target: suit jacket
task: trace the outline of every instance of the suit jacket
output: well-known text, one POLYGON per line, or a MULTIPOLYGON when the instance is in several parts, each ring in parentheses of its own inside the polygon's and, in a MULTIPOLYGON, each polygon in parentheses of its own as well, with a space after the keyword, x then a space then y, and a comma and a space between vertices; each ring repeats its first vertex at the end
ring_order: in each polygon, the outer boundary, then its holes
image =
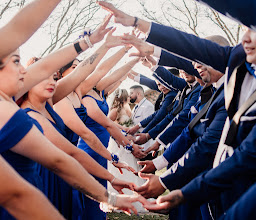
POLYGON ((165 129, 168 125, 173 127, 173 133, 171 134, 173 138, 173 140, 180 134, 183 129, 183 128, 187 126, 189 122, 188 114, 190 110, 191 106, 195 104, 198 99, 201 86, 197 86, 193 91, 189 93, 187 97, 185 99, 183 104, 183 108, 179 113, 178 115, 174 115, 173 113, 178 104, 179 100, 176 100, 173 108, 171 112, 168 113, 164 119, 150 130, 148 132, 150 136, 154 139, 165 129))
POLYGON ((207 4, 216 10, 225 15, 234 19, 234 20, 239 22, 255 30, 256 32, 256 20, 254 15, 256 10, 256 2, 253 0, 246 0, 242 1, 238 0, 231 0, 227 1, 217 0, 196 0, 207 4))
POLYGON ((164 100, 161 102, 160 107, 160 108, 151 115, 146 118, 140 122, 141 126, 144 128, 143 132, 145 133, 152 127, 153 127, 161 121, 167 114, 168 113, 167 108, 173 101, 177 94, 178 93, 174 91, 170 91, 166 96, 165 94, 164 100))
POLYGON ((225 214, 226 215, 222 215, 219 220, 232 220, 251 219, 256 219, 255 205, 256 189, 256 184, 254 184, 254 185, 250 187, 250 189, 241 196, 241 198, 230 207, 225 214))
POLYGON ((146 86, 151 89, 160 92, 160 90, 159 90, 157 85, 155 81, 156 80, 153 80, 141 74, 140 75, 140 81, 139 83, 146 86))
POLYGON ((171 190, 179 188, 183 186, 199 174, 204 171, 211 168, 213 163, 214 158, 218 145, 220 139, 227 114, 225 107, 224 96, 224 86, 222 85, 219 89, 223 91, 216 98, 210 106, 204 119, 199 123, 193 128, 193 132, 195 137, 193 140, 191 139, 187 128, 183 131, 181 135, 177 138, 173 144, 169 146, 164 154, 164 156, 170 164, 174 163, 171 168, 169 168, 167 172, 162 175, 161 178, 166 187, 171 190), (187 148, 188 150, 184 155, 182 154, 187 148), (180 158, 178 162, 176 158, 180 158))
POLYGON ((175 68, 184 70, 186 72, 191 75, 193 75, 199 78, 201 78, 197 70, 195 69, 194 68, 191 62, 187 60, 183 59, 168 52, 168 51, 163 50, 162 49, 160 58, 158 64, 158 65, 163 66, 175 67, 175 68))
MULTIPOLYGON (((255 182, 256 161, 255 132, 256 132, 255 119, 256 110, 252 108, 246 114, 243 121, 240 122, 239 125, 234 146, 235 149, 233 155, 218 166, 210 171, 199 176, 183 188, 182 191, 187 201, 199 202, 201 203, 210 199, 221 193, 222 208, 225 210, 245 192, 251 184, 255 182)), ((227 83, 235 68, 237 67, 245 61, 245 54, 241 44, 235 47, 223 47, 205 40, 176 30, 172 28, 154 24, 153 23, 149 36, 148 41, 175 53, 193 60, 197 60, 203 63, 207 64, 220 71, 226 70, 227 78, 227 83)))

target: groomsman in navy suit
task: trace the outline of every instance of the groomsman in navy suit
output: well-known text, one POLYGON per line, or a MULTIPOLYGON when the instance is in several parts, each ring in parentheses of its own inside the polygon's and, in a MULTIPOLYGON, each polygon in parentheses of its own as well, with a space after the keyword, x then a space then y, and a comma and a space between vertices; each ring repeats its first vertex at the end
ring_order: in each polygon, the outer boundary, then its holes
MULTIPOLYGON (((127 26, 134 25, 142 31, 149 33, 147 41, 188 59, 203 63, 209 65, 222 72, 226 71, 227 77, 225 99, 228 116, 217 153, 215 163, 215 168, 201 175, 180 190, 174 190, 166 198, 170 199, 165 203, 161 203, 164 199, 159 199, 157 204, 150 210, 166 207, 172 207, 185 200, 191 202, 199 204, 219 195, 221 196, 221 205, 218 209, 217 215, 226 210, 255 182, 256 160, 255 135, 256 127, 255 122, 256 108, 254 98, 254 93, 256 86, 256 79, 254 71, 256 62, 256 33, 249 29, 246 30, 241 44, 235 47, 222 47, 205 40, 165 26, 147 22, 140 19, 136 19, 115 9, 111 5, 107 5, 110 10, 118 17, 117 21, 127 26)), ((124 36, 124 41, 129 42, 129 36, 124 36)), ((138 48, 141 45, 133 45, 138 48)), ((145 54, 151 54, 147 50, 145 54)))

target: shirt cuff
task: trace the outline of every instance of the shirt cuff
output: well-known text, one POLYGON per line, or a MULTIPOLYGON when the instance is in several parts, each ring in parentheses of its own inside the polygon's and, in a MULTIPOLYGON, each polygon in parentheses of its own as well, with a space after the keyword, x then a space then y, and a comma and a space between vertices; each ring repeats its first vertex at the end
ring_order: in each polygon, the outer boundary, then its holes
POLYGON ((140 74, 139 74, 135 76, 134 77, 134 81, 140 83, 140 74))
POLYGON ((152 23, 151 21, 149 28, 145 34, 146 38, 147 39, 149 35, 150 31, 151 32, 152 23))
POLYGON ((152 160, 152 161, 157 170, 159 170, 163 169, 163 168, 168 166, 169 163, 168 162, 164 156, 162 155, 152 160))
POLYGON ((167 190, 167 188, 163 182, 162 183, 161 177, 159 177, 159 181, 162 186, 167 190))
POLYGON ((160 135, 159 134, 155 140, 159 143, 165 148, 167 147, 165 143, 164 143, 160 140, 160 136, 162 133, 160 133, 160 135))
POLYGON ((153 56, 159 59, 160 59, 161 54, 162 50, 160 47, 154 45, 154 51, 153 56))

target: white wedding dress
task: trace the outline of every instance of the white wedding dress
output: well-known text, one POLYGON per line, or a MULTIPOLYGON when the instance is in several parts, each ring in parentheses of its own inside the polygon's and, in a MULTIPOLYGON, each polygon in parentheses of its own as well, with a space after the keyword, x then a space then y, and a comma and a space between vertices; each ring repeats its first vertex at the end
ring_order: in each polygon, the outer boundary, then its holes
MULTIPOLYGON (((118 154, 120 161, 125 162, 137 171, 141 170, 141 166, 137 164, 138 159, 135 158, 131 152, 126 150, 121 146, 119 148, 115 141, 111 138, 110 139, 108 149, 111 152, 118 154)), ((122 180, 133 182, 136 186, 140 186, 145 183, 145 180, 137 176, 131 172, 126 170, 127 169, 122 169, 123 173, 122 175, 119 170, 120 169, 118 169, 112 165, 112 163, 108 161, 108 171, 114 175, 116 177, 122 180)), ((138 212, 147 212, 138 201, 134 205, 138 212)), ((117 193, 117 191, 113 189, 112 185, 108 182, 108 191, 117 193)), ((123 189, 123 193, 130 195, 134 193, 133 191, 127 189, 123 189)))
MULTIPOLYGON (((125 162, 137 171, 138 171, 142 168, 141 166, 137 164, 138 159, 133 156, 133 154, 129 151, 125 150, 121 145, 120 148, 119 148, 115 141, 111 137, 110 139, 108 149, 111 153, 116 153, 119 157, 120 161, 125 162)), ((123 173, 122 175, 119 170, 120 169, 118 169, 112 165, 112 163, 108 161, 108 171, 114 175, 116 177, 122 180, 133 182, 136 186, 140 186, 145 183, 145 180, 137 176, 131 172, 126 170, 127 169, 122 169, 123 173)), ((138 201, 134 205, 138 212, 147 212, 138 201)), ((120 123, 124 123, 126 121, 130 120, 130 118, 128 115, 122 114, 119 120, 120 123)), ((108 191, 118 193, 117 191, 113 189, 112 185, 108 182, 108 191)), ((130 195, 134 193, 133 191, 127 189, 123 189, 123 193, 130 195)))

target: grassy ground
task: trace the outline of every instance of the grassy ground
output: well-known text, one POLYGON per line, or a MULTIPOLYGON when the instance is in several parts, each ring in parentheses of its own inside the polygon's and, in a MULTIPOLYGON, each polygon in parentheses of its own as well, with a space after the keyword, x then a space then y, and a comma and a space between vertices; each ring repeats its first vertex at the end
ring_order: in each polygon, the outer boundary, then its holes
POLYGON ((130 216, 127 215, 123 213, 119 213, 113 212, 107 214, 107 220, 138 220, 142 219, 147 220, 166 220, 168 219, 168 215, 152 214, 154 213, 145 214, 141 214, 138 216, 133 214, 130 216))

